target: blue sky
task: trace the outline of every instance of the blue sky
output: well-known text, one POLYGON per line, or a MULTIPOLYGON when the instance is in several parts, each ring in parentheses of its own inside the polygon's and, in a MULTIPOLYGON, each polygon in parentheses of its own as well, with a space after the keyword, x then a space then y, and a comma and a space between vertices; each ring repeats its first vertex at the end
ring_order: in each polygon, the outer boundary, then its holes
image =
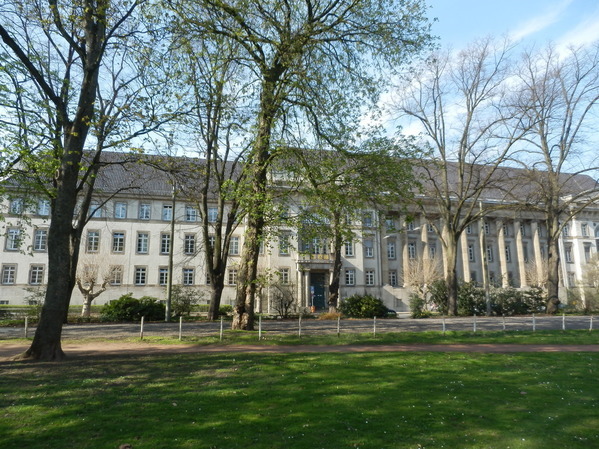
POLYGON ((506 35, 517 41, 522 40, 525 45, 532 44, 541 46, 551 41, 559 47, 571 44, 582 45, 599 39, 599 0, 425 0, 429 7, 429 17, 439 19, 433 25, 433 34, 441 37, 441 44, 445 47, 449 46, 456 50, 460 49, 477 38, 489 35, 499 36, 506 35))

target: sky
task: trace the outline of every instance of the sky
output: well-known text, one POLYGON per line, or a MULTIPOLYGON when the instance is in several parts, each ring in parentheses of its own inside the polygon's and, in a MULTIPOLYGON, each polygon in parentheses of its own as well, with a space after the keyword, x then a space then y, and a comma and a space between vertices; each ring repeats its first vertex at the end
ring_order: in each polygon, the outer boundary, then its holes
POLYGON ((559 47, 570 45, 583 45, 599 39, 599 0, 425 0, 429 7, 429 17, 438 19, 433 25, 433 34, 441 38, 441 44, 459 50, 477 38, 490 35, 497 36, 507 35, 515 41, 521 41, 525 45, 543 45, 550 41, 559 47))

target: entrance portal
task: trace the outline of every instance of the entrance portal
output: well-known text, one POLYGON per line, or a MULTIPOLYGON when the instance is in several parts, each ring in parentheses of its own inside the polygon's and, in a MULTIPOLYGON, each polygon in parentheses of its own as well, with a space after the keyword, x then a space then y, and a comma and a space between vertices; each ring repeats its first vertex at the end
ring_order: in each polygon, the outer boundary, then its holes
POLYGON ((310 272, 310 293, 311 297, 310 302, 310 306, 314 306, 317 310, 321 310, 325 309, 326 304, 325 285, 326 273, 322 272, 310 272))

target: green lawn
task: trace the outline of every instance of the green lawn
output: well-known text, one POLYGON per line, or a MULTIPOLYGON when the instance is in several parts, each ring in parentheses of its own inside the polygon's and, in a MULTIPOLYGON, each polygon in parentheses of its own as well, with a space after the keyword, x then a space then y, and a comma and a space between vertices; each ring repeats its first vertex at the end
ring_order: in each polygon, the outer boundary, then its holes
POLYGON ((326 448, 451 448, 515 448, 562 449, 595 447, 599 441, 599 353, 489 354, 433 353, 310 354, 248 354, 129 356, 74 359, 60 364, 46 363, 0 362, 0 448, 39 448, 116 448, 123 443, 131 443, 134 449, 326 448))

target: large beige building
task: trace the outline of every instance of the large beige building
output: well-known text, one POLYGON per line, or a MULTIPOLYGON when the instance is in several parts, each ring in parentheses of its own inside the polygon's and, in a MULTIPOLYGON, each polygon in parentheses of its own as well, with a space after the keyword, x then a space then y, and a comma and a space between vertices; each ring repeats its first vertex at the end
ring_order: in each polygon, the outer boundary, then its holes
MULTIPOLYGON (((79 269, 96 272, 99 279, 108 278, 108 288, 95 302, 100 305, 131 291, 135 297, 148 296, 164 298, 169 266, 169 252, 173 250, 173 283, 208 292, 210 288, 206 275, 198 209, 193 202, 174 197, 168 173, 147 167, 130 171, 120 167, 105 174, 98 182, 97 199, 92 205, 92 213, 82 237, 79 269)), ((382 215, 377 210, 363 210, 360 221, 353 224, 356 238, 344 244, 340 294, 342 298, 358 293, 368 293, 382 299, 388 307, 398 311, 408 311, 408 299, 413 285, 428 282, 439 276, 443 268, 443 250, 434 225, 418 214, 409 223, 399 213, 382 215)), ((484 221, 469 226, 461 237, 458 264, 460 279, 481 283, 485 258, 491 281, 498 285, 525 288, 544 279, 543 264, 534 263, 545 258, 546 234, 543 218, 533 213, 506 208, 489 214, 484 221)), ((0 304, 23 304, 31 289, 42 288, 47 281, 47 242, 50 208, 49 200, 33 197, 13 188, 2 201, 2 247, 0 253, 0 304)), ((297 301, 294 307, 326 308, 326 293, 333 263, 330 246, 326 239, 312 239, 308 242, 299 240, 296 228, 280 228, 264 247, 260 259, 260 269, 265 273, 275 273, 279 284, 287 285, 297 301)), ((562 282, 564 289, 581 285, 584 281, 585 265, 599 249, 599 207, 588 207, 571 219, 565 228, 560 241, 562 282)), ((230 245, 223 304, 232 304, 244 233, 243 222, 236 230, 230 245)), ((257 309, 266 313, 275 313, 273 287, 261 288, 257 309)), ((75 287, 72 304, 80 304, 83 298, 75 287)), ((214 222, 216 209, 208 208, 208 222, 214 222)))

